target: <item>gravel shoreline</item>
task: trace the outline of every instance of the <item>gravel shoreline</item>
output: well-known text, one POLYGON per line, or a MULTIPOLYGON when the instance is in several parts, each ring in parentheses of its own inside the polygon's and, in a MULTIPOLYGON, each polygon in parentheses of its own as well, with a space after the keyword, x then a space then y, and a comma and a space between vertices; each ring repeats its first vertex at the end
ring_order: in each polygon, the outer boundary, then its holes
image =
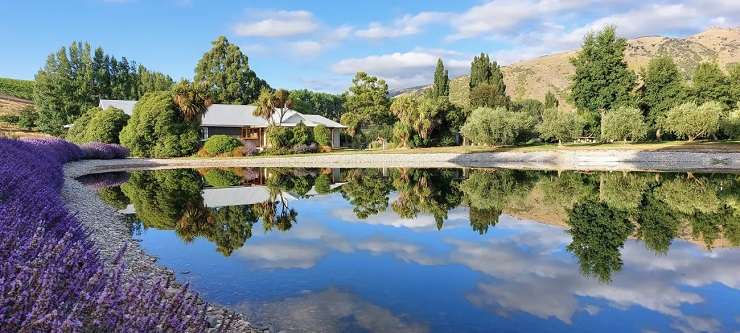
MULTIPOLYGON (((138 242, 133 239, 127 224, 122 215, 103 202, 94 191, 87 188, 74 178, 81 175, 81 170, 73 165, 65 166, 65 179, 62 191, 62 196, 69 210, 75 213, 78 219, 85 227, 89 233, 89 237, 96 246, 104 263, 110 265, 121 248, 126 247, 123 260, 126 265, 125 277, 141 276, 153 282, 161 278, 168 279, 176 283, 174 272, 156 263, 158 259, 145 253, 138 242)), ((207 310, 206 318, 209 323, 209 332, 269 332, 254 326, 242 315, 226 309, 216 304, 210 304, 207 310)), ((175 294, 177 289, 171 288, 171 294, 175 294)))

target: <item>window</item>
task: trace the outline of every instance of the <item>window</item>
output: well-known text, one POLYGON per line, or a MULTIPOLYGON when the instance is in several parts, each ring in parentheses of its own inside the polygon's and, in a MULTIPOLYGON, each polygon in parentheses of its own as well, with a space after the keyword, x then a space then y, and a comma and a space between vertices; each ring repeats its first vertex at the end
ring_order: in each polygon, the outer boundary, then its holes
POLYGON ((251 140, 255 140, 259 139, 259 128, 242 128, 242 138, 245 139, 251 140))
POLYGON ((208 127, 201 127, 200 130, 200 134, 201 140, 207 140, 208 138, 208 127))

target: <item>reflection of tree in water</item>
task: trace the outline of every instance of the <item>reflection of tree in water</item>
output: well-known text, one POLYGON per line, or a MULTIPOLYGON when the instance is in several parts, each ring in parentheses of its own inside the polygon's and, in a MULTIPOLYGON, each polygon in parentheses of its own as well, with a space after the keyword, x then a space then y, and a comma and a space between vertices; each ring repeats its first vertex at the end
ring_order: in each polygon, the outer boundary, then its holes
POLYGON ((107 204, 119 210, 126 208, 130 201, 127 196, 123 192, 120 186, 112 186, 99 189, 97 193, 101 200, 107 204))
POLYGON ((393 183, 398 195, 392 204, 392 209, 402 218, 416 218, 419 213, 429 213, 436 219, 437 229, 441 229, 444 222, 448 216, 448 211, 458 206, 462 201, 462 194, 459 189, 460 175, 458 170, 409 169, 408 169, 399 169, 394 175, 393 183))
POLYGON ((634 228, 633 224, 628 220, 625 212, 613 209, 604 203, 591 200, 587 200, 574 206, 570 213, 568 223, 571 228, 569 232, 572 236, 572 241, 566 248, 578 257, 582 272, 586 275, 598 277, 602 282, 610 282, 612 273, 621 269, 622 263, 620 249, 634 228))
POLYGON ((345 183, 340 189, 343 198, 348 201, 353 206, 353 210, 357 217, 361 219, 365 219, 384 211, 388 207, 389 195, 391 188, 391 182, 383 175, 381 170, 377 169, 360 170, 360 169, 347 170, 344 178, 345 183))
POLYGON ((523 200, 531 190, 535 179, 533 173, 529 172, 505 169, 495 170, 475 170, 471 172, 466 180, 460 185, 465 201, 469 208, 470 220, 471 227, 481 234, 485 234, 491 226, 495 226, 504 208, 514 202, 523 200))

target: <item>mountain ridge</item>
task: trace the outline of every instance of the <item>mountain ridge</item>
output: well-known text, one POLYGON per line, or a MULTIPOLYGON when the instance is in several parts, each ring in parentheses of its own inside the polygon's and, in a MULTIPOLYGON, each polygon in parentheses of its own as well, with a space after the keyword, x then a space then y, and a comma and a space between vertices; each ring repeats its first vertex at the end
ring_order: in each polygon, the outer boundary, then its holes
MULTIPOLYGON (((625 60, 630 68, 638 74, 641 68, 646 67, 650 59, 659 55, 670 55, 687 78, 699 62, 717 61, 724 70, 731 64, 740 63, 740 26, 731 28, 712 28, 684 38, 676 38, 661 36, 645 36, 629 39, 625 52, 625 60)), ((502 67, 507 94, 515 100, 532 98, 543 101, 546 93, 551 90, 557 97, 563 110, 571 110, 575 109, 567 100, 570 77, 576 72, 569 60, 580 50, 576 49, 541 56, 521 61, 502 67)), ((450 79, 450 99, 455 105, 468 106, 468 90, 469 74, 450 79)), ((418 94, 432 85, 425 85, 401 89, 391 92, 392 96, 407 94, 418 94)))

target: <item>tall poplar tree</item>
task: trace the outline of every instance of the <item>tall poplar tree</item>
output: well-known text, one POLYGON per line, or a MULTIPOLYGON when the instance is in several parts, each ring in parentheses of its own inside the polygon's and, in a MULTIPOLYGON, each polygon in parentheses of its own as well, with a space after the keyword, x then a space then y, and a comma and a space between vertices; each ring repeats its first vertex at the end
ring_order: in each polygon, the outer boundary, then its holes
POLYGON ((449 96, 449 81, 448 72, 445 68, 442 59, 438 59, 435 70, 434 79, 434 83, 431 91, 432 97, 449 96))
POLYGON ((705 62, 699 64, 695 70, 692 79, 691 93, 697 104, 701 104, 705 102, 714 101, 720 102, 727 108, 733 107, 730 84, 729 79, 721 69, 717 63, 713 62, 705 62))
POLYGON ((647 119, 651 127, 655 127, 658 120, 663 117, 668 110, 683 101, 684 94, 683 78, 677 66, 671 57, 666 56, 662 56, 651 59, 646 69, 642 70, 641 74, 644 85, 642 96, 642 102, 647 109, 647 119))
POLYGON ((238 104, 248 104, 255 101, 259 95, 262 88, 269 88, 266 82, 258 77, 250 68, 247 55, 241 52, 238 46, 229 42, 225 36, 219 36, 212 44, 212 48, 203 55, 196 66, 194 81, 203 81, 208 83, 215 103, 238 104))

